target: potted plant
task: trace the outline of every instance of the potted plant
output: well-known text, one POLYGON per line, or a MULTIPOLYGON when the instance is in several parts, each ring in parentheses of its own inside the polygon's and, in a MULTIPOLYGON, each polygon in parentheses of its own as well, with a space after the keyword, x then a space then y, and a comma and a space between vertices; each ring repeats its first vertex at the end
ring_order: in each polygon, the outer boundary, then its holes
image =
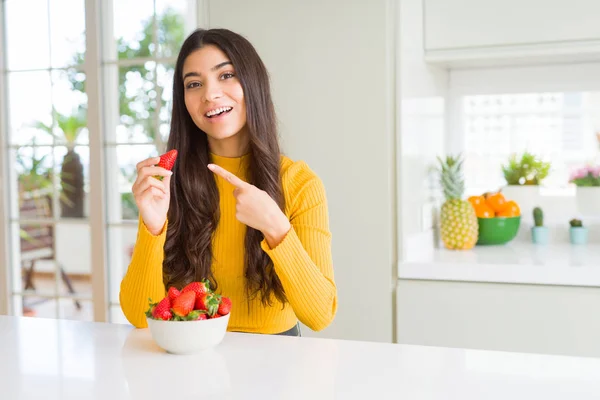
POLYGON ((573 172, 569 181, 571 183, 576 184, 576 194, 577 206, 580 213, 584 215, 600 215, 600 166, 594 167, 590 165, 580 168, 573 172))
POLYGON ((542 160, 540 157, 529 152, 525 152, 520 155, 514 154, 511 155, 506 164, 502 165, 502 171, 507 184, 502 190, 506 198, 512 198, 520 207, 523 215, 532 215, 533 208, 538 204, 540 200, 539 187, 541 183, 548 175, 550 171, 551 164, 542 160))
POLYGON ((569 223, 570 223, 570 228, 569 232, 570 240, 571 244, 580 245, 586 244, 588 239, 588 231, 587 227, 584 227, 582 221, 579 219, 571 219, 569 223))
POLYGON ((56 123, 57 127, 40 122, 36 123, 35 127, 55 137, 56 142, 63 144, 67 147, 67 152, 63 160, 60 173, 61 197, 60 195, 61 217, 66 218, 84 218, 84 213, 85 193, 84 188, 85 184, 84 179, 84 168, 79 154, 74 150, 79 136, 87 125, 87 122, 84 108, 80 107, 70 114, 66 115, 54 111, 56 123))
POLYGON ((533 243, 538 244, 547 244, 549 240, 549 233, 548 229, 544 224, 544 218, 542 209, 539 207, 535 207, 533 210, 534 225, 531 230, 532 234, 532 239, 533 243))

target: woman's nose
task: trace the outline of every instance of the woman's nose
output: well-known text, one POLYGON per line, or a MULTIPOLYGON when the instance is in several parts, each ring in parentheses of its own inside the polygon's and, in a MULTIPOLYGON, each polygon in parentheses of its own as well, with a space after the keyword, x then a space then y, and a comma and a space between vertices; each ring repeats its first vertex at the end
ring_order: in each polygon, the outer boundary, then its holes
POLYGON ((217 83, 207 83, 205 86, 205 99, 208 103, 209 102, 213 101, 223 96, 223 94, 221 86, 217 83))

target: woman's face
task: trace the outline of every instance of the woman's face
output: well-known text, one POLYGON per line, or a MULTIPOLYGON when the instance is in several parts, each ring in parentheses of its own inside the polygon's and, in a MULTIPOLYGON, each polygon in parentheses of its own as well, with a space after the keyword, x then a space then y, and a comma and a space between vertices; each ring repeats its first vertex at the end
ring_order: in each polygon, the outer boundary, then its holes
POLYGON ((183 81, 185 105, 192 119, 198 127, 208 135, 209 144, 236 137, 246 126, 246 110, 243 90, 234 68, 227 56, 217 47, 212 45, 207 45, 202 48, 191 53, 186 59, 183 66, 183 81))

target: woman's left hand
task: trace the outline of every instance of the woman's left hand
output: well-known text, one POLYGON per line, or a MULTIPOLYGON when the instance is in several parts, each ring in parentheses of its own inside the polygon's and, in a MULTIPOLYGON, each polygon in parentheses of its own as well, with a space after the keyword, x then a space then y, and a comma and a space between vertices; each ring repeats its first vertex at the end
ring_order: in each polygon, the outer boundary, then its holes
POLYGON ((230 183, 235 187, 233 193, 236 200, 236 218, 241 222, 249 226, 262 232, 267 242, 271 248, 276 247, 283 239, 290 229, 291 225, 287 217, 281 210, 275 201, 264 191, 249 183, 242 180, 230 172, 215 164, 209 164, 208 167, 211 171, 220 176, 230 183))

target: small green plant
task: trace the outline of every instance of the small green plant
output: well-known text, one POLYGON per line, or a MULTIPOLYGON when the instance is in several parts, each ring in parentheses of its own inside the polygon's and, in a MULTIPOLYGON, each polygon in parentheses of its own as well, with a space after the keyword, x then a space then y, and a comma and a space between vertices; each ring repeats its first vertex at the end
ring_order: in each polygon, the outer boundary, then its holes
POLYGON ((571 227, 575 228, 579 227, 583 227, 583 224, 581 220, 579 219, 571 219, 569 222, 571 227))
POLYGON ((508 185, 539 185, 542 180, 547 177, 550 171, 551 165, 549 162, 545 162, 533 154, 525 151, 520 158, 515 154, 511 155, 508 161, 508 164, 502 166, 504 177, 508 185))
POLYGON ((544 218, 543 212, 541 208, 539 207, 535 207, 533 211, 533 215, 534 221, 536 227, 541 227, 543 226, 544 218))

